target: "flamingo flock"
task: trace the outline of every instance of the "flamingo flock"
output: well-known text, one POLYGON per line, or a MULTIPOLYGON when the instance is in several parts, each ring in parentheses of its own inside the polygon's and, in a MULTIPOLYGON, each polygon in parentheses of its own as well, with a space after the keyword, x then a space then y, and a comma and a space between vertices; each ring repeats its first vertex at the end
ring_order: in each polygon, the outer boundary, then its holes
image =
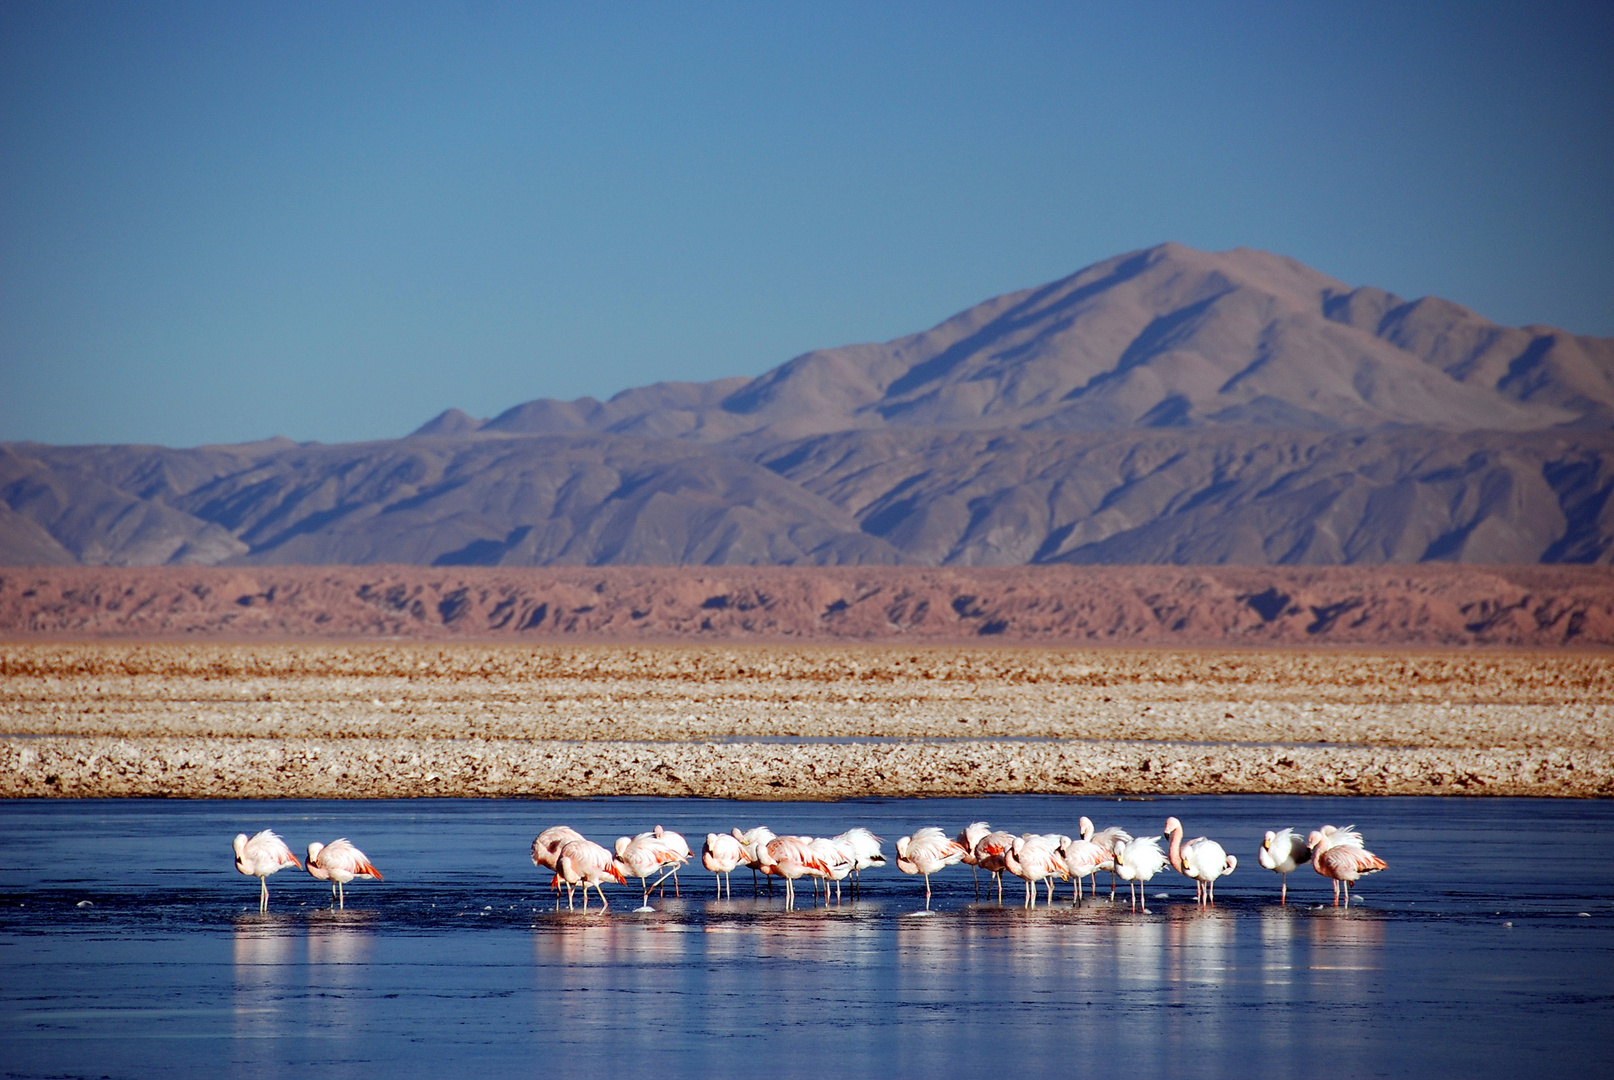
MULTIPOLYGON (((1196 902, 1204 908, 1216 904, 1216 881, 1233 873, 1239 861, 1217 841, 1203 836, 1184 841, 1185 829, 1176 816, 1167 817, 1160 835, 1137 838, 1117 825, 1100 831, 1083 815, 1074 837, 1062 834, 1011 833, 974 821, 951 839, 941 827, 928 826, 895 840, 896 864, 901 873, 925 878, 925 912, 931 908, 932 876, 958 863, 972 867, 979 897, 981 870, 991 875, 1001 905, 1005 873, 1023 880, 1025 908, 1035 908, 1045 888, 1047 905, 1054 902, 1056 881, 1074 881, 1072 904, 1098 895, 1097 874, 1108 871, 1114 900, 1117 880, 1128 882, 1131 909, 1147 912, 1146 887, 1166 865, 1196 883, 1196 902)), ((776 834, 764 826, 706 834, 700 853, 700 865, 714 876, 717 898, 732 897, 732 872, 745 865, 753 871, 753 894, 762 880, 782 879, 786 911, 796 908, 798 881, 810 880, 816 905, 821 883, 825 903, 841 902, 846 881, 856 896, 863 871, 887 865, 880 837, 859 826, 832 837, 776 834)), ((643 911, 650 910, 651 894, 671 878, 676 896, 681 894, 677 873, 696 857, 683 835, 658 825, 604 847, 564 824, 542 830, 531 844, 531 863, 550 873, 557 911, 564 888, 568 910, 575 910, 576 890, 581 886, 583 911, 589 909, 591 888, 605 911, 610 907, 603 885, 639 883, 643 911)), ((1280 875, 1280 904, 1287 904, 1288 875, 1307 864, 1333 884, 1335 906, 1350 906, 1350 889, 1362 876, 1388 869, 1386 861, 1368 850, 1356 826, 1323 825, 1303 839, 1294 828, 1266 831, 1256 855, 1260 865, 1280 875)), ((304 868, 316 879, 331 883, 333 908, 345 908, 345 885, 359 878, 384 879, 366 855, 346 839, 308 845, 305 865, 272 830, 234 838, 235 866, 241 874, 260 878, 259 912, 268 911, 268 877, 289 865, 304 868)))

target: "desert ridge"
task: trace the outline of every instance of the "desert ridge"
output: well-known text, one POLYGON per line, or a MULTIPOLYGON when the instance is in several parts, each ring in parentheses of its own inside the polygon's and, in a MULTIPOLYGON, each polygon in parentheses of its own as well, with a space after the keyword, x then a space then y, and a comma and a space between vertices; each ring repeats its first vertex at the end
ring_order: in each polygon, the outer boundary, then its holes
POLYGON ((1407 566, 1300 567, 1052 566, 1020 567, 543 567, 529 568, 374 566, 201 567, 0 567, 0 639, 58 638, 502 640, 536 642, 826 642, 1249 647, 1287 646, 1564 648, 1614 646, 1614 571, 1596 566, 1491 566, 1423 564, 1407 566))

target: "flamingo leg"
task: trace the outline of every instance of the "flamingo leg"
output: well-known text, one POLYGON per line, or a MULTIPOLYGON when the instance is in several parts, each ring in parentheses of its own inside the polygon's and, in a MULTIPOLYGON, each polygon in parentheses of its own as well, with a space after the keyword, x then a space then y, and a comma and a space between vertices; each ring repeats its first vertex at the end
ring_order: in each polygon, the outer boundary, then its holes
POLYGON ((1281 875, 1282 887, 1280 897, 1280 905, 1286 905, 1287 874, 1281 875))
POLYGON ((260 893, 260 913, 266 912, 268 899, 267 878, 261 876, 260 879, 261 888, 260 893))

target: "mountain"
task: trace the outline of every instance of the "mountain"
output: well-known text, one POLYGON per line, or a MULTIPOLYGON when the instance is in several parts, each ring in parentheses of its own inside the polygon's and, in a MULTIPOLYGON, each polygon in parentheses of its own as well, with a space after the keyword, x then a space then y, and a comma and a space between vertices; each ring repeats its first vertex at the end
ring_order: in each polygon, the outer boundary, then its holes
POLYGON ((807 353, 757 377, 632 388, 606 401, 535 399, 485 421, 450 408, 404 439, 332 446, 277 441, 201 448, 0 444, 0 563, 146 565, 167 563, 492 565, 1221 563, 1310 565, 1444 561, 1505 563, 1614 562, 1614 340, 1575 336, 1548 327, 1504 328, 1443 299, 1403 300, 1379 289, 1351 287, 1280 256, 1245 249, 1212 254, 1168 244, 1104 261, 1053 284, 992 299, 908 338, 807 353))
POLYGON ((1053 284, 988 300, 924 332, 890 342, 809 352, 753 380, 728 379, 706 384, 666 383, 622 392, 607 402, 539 400, 516 406, 478 428, 489 433, 557 434, 590 431, 717 442, 743 437, 786 439, 845 430, 916 427, 962 430, 1102 430, 1173 427, 1252 427, 1333 431, 1406 426, 1462 431, 1614 426, 1614 339, 1577 337, 1548 328, 1505 329, 1445 300, 1404 301, 1378 289, 1355 289, 1284 257, 1243 249, 1216 255, 1169 244, 1101 262, 1053 284))

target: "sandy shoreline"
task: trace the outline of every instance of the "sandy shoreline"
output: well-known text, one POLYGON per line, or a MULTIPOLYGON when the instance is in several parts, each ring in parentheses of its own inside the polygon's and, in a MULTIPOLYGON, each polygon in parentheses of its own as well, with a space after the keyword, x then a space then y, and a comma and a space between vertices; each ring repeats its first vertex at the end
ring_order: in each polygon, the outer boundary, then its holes
POLYGON ((1614 667, 1602 655, 1582 653, 1466 653, 751 646, 512 646, 420 644, 21 644, 0 645, 0 796, 332 797, 673 795, 776 799, 1051 792, 1094 794, 1184 793, 1614 795, 1614 667))

